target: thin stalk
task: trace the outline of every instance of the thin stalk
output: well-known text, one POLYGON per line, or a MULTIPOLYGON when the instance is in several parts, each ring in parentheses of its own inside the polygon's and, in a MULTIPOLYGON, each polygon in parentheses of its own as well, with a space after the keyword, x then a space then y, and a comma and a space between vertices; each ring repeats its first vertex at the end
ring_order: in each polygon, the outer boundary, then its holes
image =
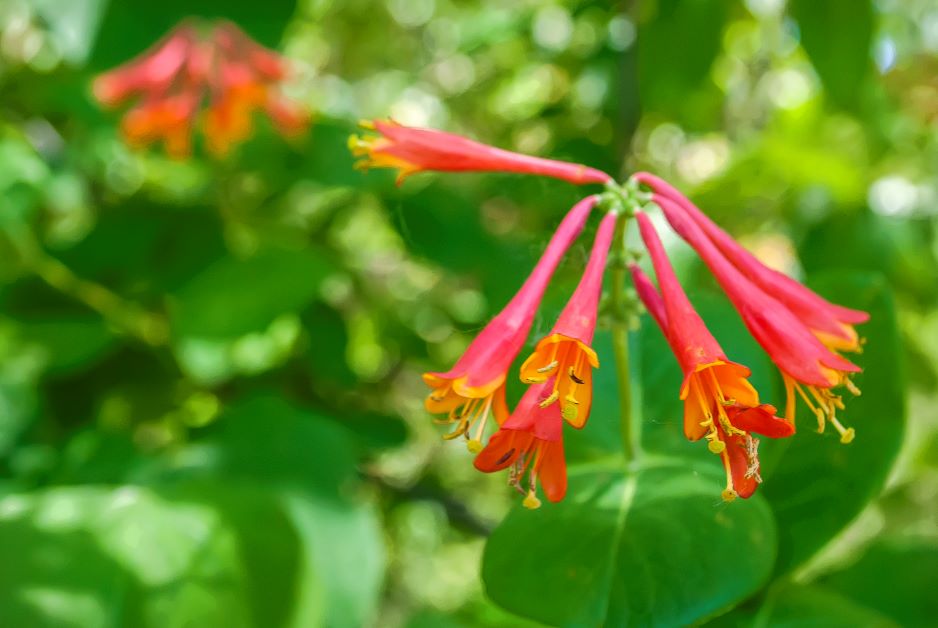
POLYGON ((168 340, 168 324, 162 317, 148 312, 136 304, 127 301, 100 285, 80 278, 61 262, 35 248, 30 260, 32 269, 40 278, 53 288, 83 303, 100 314, 106 320, 120 330, 130 334, 151 345, 162 345, 168 340))
POLYGON ((625 232, 630 215, 625 212, 619 214, 614 237, 613 249, 615 253, 612 266, 611 308, 613 313, 611 327, 612 341, 617 374, 620 411, 620 430, 623 453, 627 461, 633 460, 638 452, 635 431, 633 427, 631 379, 628 341, 629 319, 625 295, 626 265, 625 232))

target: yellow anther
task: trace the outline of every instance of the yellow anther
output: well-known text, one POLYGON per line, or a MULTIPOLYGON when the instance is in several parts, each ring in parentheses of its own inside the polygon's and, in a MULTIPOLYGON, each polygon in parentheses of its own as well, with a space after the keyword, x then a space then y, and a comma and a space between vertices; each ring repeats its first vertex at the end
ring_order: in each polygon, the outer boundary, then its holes
POLYGON ((371 120, 366 119, 362 119, 357 123, 361 127, 370 130, 375 130, 375 123, 371 120))
POLYGON ((835 418, 832 418, 831 422, 841 435, 840 442, 843 444, 849 444, 855 439, 855 432, 854 428, 844 428, 842 424, 835 418))
POLYGON ((562 417, 569 422, 576 420, 578 413, 578 409, 576 405, 570 404, 564 404, 561 411, 562 417))
POLYGON ((731 488, 726 488, 721 494, 723 501, 728 503, 734 501, 738 495, 735 490, 731 488))
POLYGON ((533 377, 529 376, 529 377, 523 379, 524 383, 531 384, 542 383, 547 381, 548 377, 533 377))
POLYGON ((850 379, 846 378, 844 380, 844 385, 853 395, 857 396, 861 396, 861 391, 850 379))
POLYGON ((545 399, 539 404, 541 408, 545 408, 555 402, 559 399, 559 392, 555 389, 550 396, 545 399))
POLYGON ((473 454, 477 454, 482 451, 483 445, 481 441, 477 439, 469 439, 466 444, 469 452, 473 454))
POLYGON ((717 454, 721 454, 725 450, 726 446, 724 442, 717 439, 713 439, 708 442, 708 448, 711 453, 717 454))
POLYGON ((541 502, 535 494, 534 490, 530 490, 523 501, 523 507, 530 509, 536 509, 541 506, 541 502))
POLYGON ((459 424, 452 432, 442 435, 443 440, 452 440, 464 434, 468 428, 468 424, 459 424))
POLYGON ((538 373, 548 373, 554 370, 558 365, 558 361, 554 359, 554 361, 543 367, 536 369, 538 373))

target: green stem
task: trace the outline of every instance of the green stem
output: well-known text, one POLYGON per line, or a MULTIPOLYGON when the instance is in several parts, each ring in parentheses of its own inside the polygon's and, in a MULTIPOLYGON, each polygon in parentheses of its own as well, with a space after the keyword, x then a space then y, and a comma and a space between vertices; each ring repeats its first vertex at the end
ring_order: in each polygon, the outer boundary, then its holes
POLYGON ((119 329, 134 336, 151 345, 162 345, 168 340, 168 324, 162 317, 146 311, 138 305, 126 301, 114 293, 98 284, 79 278, 65 264, 34 247, 30 262, 33 271, 50 286, 83 303, 103 316, 106 320, 119 329))
POLYGON ((614 237, 613 250, 611 306, 612 306, 612 341, 617 374, 620 409, 620 429, 623 453, 627 461, 636 458, 638 451, 635 432, 633 428, 631 379, 628 342, 629 314, 625 297, 625 287, 627 264, 627 258, 625 244, 625 231, 630 215, 624 212, 619 214, 614 237))

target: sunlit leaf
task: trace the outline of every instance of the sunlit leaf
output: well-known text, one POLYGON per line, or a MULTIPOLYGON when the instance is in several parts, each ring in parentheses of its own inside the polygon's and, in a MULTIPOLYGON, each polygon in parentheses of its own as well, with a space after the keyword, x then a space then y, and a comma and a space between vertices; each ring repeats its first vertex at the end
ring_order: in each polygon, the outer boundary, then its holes
POLYGON ((88 486, 51 489, 34 494, 13 494, 0 498, 0 546, 6 559, 0 571, 0 615, 13 626, 180 626, 194 623, 232 626, 277 625, 289 616, 296 538, 284 516, 271 499, 252 491, 215 499, 221 492, 178 491, 163 493, 136 487, 117 488, 88 486), (244 525, 257 517, 265 522, 264 532, 244 525))
POLYGON ((487 593, 495 602, 513 612, 556 626, 639 625, 686 625, 705 618, 752 594, 770 573, 775 554, 775 529, 770 512, 760 497, 723 505, 719 496, 723 480, 719 472, 708 467, 692 467, 679 462, 655 460, 637 470, 581 471, 570 477, 570 491, 564 502, 544 505, 536 511, 514 509, 491 536, 486 546, 482 571, 487 593))

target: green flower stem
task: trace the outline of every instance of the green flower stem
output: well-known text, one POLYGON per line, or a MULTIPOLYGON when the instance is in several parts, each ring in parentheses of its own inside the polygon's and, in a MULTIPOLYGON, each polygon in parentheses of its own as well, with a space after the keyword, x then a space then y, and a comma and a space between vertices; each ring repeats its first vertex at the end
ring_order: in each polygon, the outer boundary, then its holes
POLYGON ((625 234, 628 221, 631 216, 629 212, 623 210, 618 217, 613 245, 614 254, 611 261, 612 288, 611 295, 612 323, 611 328, 614 357, 616 364, 620 410, 620 430, 623 454, 628 462, 638 456, 638 448, 632 414, 632 394, 628 339, 629 315, 625 293, 625 286, 627 266, 625 243, 625 234))

